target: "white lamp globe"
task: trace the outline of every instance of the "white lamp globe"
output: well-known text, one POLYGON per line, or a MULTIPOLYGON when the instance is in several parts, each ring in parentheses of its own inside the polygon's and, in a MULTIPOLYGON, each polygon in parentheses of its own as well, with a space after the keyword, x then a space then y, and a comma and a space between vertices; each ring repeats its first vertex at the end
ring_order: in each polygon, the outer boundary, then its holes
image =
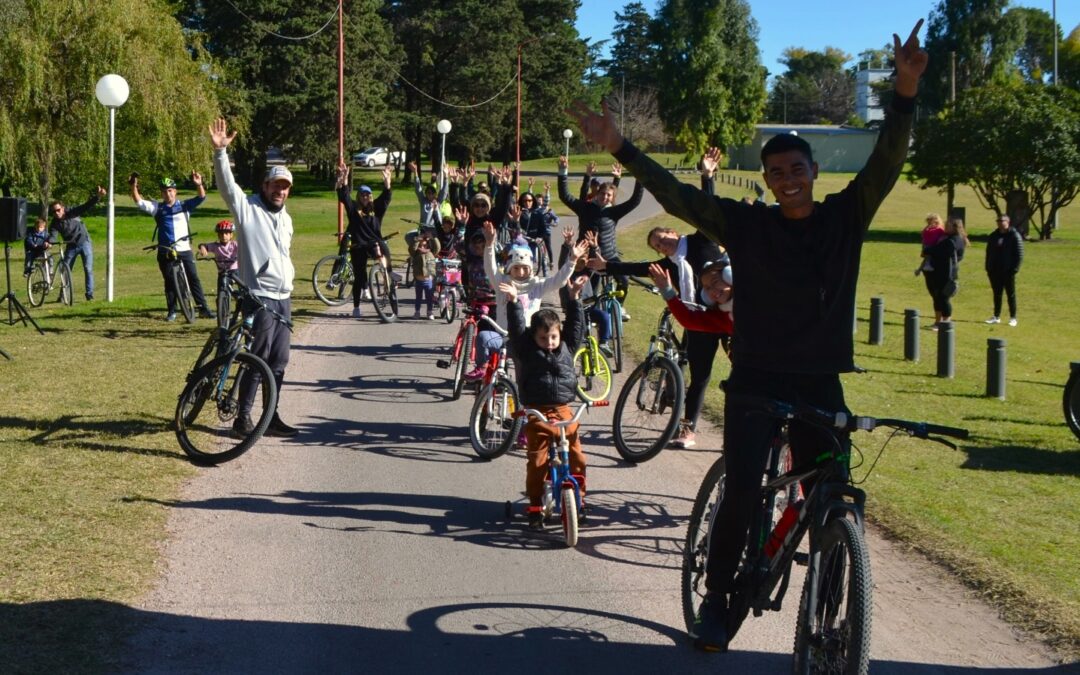
POLYGON ((130 90, 128 84, 124 78, 115 74, 109 74, 104 76, 97 82, 95 90, 96 98, 102 105, 112 108, 117 108, 123 105, 129 97, 130 90))
POLYGON ((562 134, 564 138, 565 139, 569 140, 573 135, 573 133, 571 129, 568 128, 563 130, 562 134))
POLYGON ((452 128, 452 123, 448 120, 444 119, 437 122, 437 131, 441 134, 448 134, 452 128))

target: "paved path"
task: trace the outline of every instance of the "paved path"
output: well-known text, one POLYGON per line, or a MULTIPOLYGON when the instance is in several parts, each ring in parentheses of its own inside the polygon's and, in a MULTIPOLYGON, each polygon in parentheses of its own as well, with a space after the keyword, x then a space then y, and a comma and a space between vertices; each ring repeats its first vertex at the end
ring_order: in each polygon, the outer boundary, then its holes
MULTIPOLYGON (((513 453, 490 463, 475 458, 464 430, 472 398, 449 402, 447 372, 434 367, 456 327, 422 320, 380 326, 372 317, 358 322, 334 309, 313 319, 295 338, 283 401, 285 417, 303 430, 291 441, 264 440, 240 460, 201 472, 174 506, 160 585, 135 609, 141 623, 123 663, 129 672, 415 672, 536 673, 570 669, 597 672, 788 672, 800 579, 794 581, 783 612, 748 621, 727 655, 696 654, 685 640, 679 598, 680 551, 693 495, 719 444, 716 433, 703 433, 700 451, 667 451, 637 468, 620 461, 611 444, 608 408, 592 412, 585 420, 584 441, 590 460, 592 519, 576 550, 564 549, 556 529, 540 536, 503 517, 503 502, 522 499, 524 455, 513 453), (550 658, 569 659, 569 666, 552 667, 550 658)), ((873 673, 967 673, 969 668, 1051 669, 1049 654, 1021 638, 933 568, 876 537, 871 540, 875 586, 873 673)))

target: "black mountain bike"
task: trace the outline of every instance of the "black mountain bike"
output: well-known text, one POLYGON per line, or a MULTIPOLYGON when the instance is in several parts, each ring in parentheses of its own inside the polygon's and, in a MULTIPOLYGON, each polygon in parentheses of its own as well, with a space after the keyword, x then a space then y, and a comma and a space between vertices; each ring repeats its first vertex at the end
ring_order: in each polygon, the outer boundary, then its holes
MULTIPOLYGON (((852 484, 849 469, 851 444, 831 434, 835 446, 824 450, 804 466, 792 466, 787 441, 787 424, 796 419, 833 431, 871 431, 881 426, 895 430, 889 438, 899 433, 938 442, 955 449, 955 445, 937 436, 967 438, 968 430, 895 419, 881 419, 828 412, 766 399, 745 398, 778 422, 759 501, 731 594, 727 632, 732 639, 751 610, 758 617, 766 610, 778 611, 789 584, 792 562, 808 566, 800 601, 794 645, 795 673, 864 673, 868 671, 872 606, 869 556, 864 538, 863 508, 866 494, 852 484), (799 553, 799 544, 809 532, 809 553, 799 553), (803 500, 801 483, 808 491, 803 500)), ((692 637, 695 617, 705 596, 704 578, 713 519, 724 494, 725 458, 721 456, 708 471, 694 501, 685 543, 681 585, 684 619, 692 637)))
POLYGON ((1063 401, 1063 408, 1066 421, 1068 425, 1079 440, 1080 438, 1080 367, 1074 366, 1071 371, 1071 373, 1064 390, 1063 401))
POLYGON ((238 281, 230 276, 230 284, 225 290, 233 297, 233 314, 226 320, 221 319, 199 354, 179 398, 173 426, 182 449, 195 461, 206 464, 217 464, 236 458, 252 447, 265 431, 276 409, 278 392, 273 374, 266 362, 249 351, 255 317, 260 312, 267 311, 278 321, 291 328, 292 324, 284 317, 270 309, 238 281), (242 389, 253 388, 252 431, 246 434, 235 434, 233 427, 239 413, 242 389))
POLYGON ((182 263, 176 249, 176 244, 193 238, 197 233, 193 233, 175 240, 172 244, 166 245, 158 243, 142 248, 146 251, 162 249, 167 251, 168 260, 166 269, 166 273, 171 282, 179 308, 188 323, 193 323, 196 317, 196 310, 194 298, 182 263))

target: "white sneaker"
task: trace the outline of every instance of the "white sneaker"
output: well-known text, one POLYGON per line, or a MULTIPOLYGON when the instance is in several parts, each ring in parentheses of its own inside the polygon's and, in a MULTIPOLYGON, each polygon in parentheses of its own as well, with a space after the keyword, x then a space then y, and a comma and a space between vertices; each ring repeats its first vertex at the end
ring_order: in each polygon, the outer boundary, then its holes
POLYGON ((362 290, 361 299, 364 300, 369 301, 371 300, 371 296, 370 291, 366 288, 362 290))
POLYGON ((632 318, 631 317, 630 313, 624 309, 621 313, 622 318, 623 322, 628 321, 632 318))
POLYGON ((429 313, 428 315, 428 319, 432 321, 438 320, 437 319, 437 318, 433 313, 429 313))
POLYGON ((984 322, 987 324, 1000 324, 1000 320, 998 316, 993 316, 991 317, 984 322))
POLYGON ((1009 326, 1014 327, 1018 325, 1017 319, 1014 317, 1009 319, 1008 324, 1009 326))
POLYGON ((357 319, 362 318, 362 314, 361 310, 359 306, 353 308, 352 313, 352 317, 357 319))

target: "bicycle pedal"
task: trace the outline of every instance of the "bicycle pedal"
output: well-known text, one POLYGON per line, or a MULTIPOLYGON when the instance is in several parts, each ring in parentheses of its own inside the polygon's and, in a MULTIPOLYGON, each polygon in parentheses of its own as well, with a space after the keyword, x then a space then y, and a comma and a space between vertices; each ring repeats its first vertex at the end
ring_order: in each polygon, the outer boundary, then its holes
POLYGON ((809 561, 809 554, 805 552, 796 552, 793 558, 793 562, 801 566, 807 566, 809 561))
POLYGON ((436 366, 441 369, 450 369, 450 362, 446 360, 440 359, 436 361, 436 366))

